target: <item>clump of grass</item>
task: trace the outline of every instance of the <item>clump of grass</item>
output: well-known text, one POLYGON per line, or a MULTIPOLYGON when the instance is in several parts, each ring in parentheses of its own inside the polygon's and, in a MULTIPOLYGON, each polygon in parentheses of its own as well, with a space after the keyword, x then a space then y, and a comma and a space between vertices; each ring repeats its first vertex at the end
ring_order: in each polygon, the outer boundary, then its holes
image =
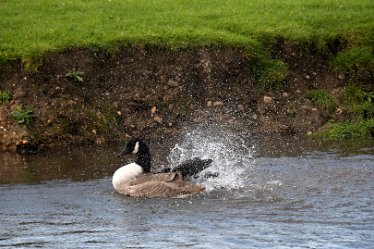
POLYGON ((358 74, 365 72, 374 72, 374 51, 372 47, 354 47, 343 51, 337 54, 337 55, 330 63, 333 70, 339 73, 358 74))
POLYGON ((288 75, 288 68, 286 64, 279 60, 275 60, 267 59, 260 57, 260 60, 255 64, 254 68, 254 72, 257 77, 258 85, 257 83, 258 90, 273 90, 281 88, 282 85, 288 75))
POLYGON ((311 101, 318 109, 325 110, 331 113, 332 112, 336 110, 337 104, 337 100, 332 96, 325 90, 311 90, 307 92, 306 97, 311 100, 311 101))
POLYGON ((343 98, 345 103, 351 104, 359 102, 362 102, 364 98, 364 91, 358 86, 356 84, 350 83, 344 89, 343 94, 343 98))
POLYGON ((288 108, 286 111, 287 116, 291 117, 295 117, 297 113, 296 109, 292 108, 288 108))
POLYGON ((76 80, 80 82, 83 82, 84 80, 84 72, 80 71, 72 71, 67 73, 66 72, 65 77, 70 78, 76 80))
POLYGON ((359 86, 355 84, 351 83, 350 82, 345 88, 343 92, 343 100, 344 104, 348 107, 353 116, 355 116, 359 118, 363 118, 365 119, 374 117, 374 93, 372 92, 366 92, 359 86))
POLYGON ((351 122, 331 123, 329 124, 329 128, 326 130, 316 133, 316 136, 319 137, 327 139, 353 138, 369 136, 373 136, 374 134, 374 119, 366 119, 368 120, 363 120, 356 122, 351 122))
POLYGON ((17 106, 11 113, 12 116, 18 124, 23 124, 29 127, 33 119, 33 109, 30 107, 24 107, 21 105, 19 106, 17 106))
POLYGON ((7 102, 11 99, 11 97, 9 93, 5 91, 0 91, 0 104, 3 104, 7 102))
MULTIPOLYGON (((344 88, 342 95, 342 101, 339 105, 343 106, 348 110, 342 122, 334 123, 332 122, 328 124, 327 129, 316 133, 316 136, 326 139, 351 138, 369 136, 374 136, 374 93, 370 92, 366 92, 358 85, 351 83, 344 88)), ((333 97, 327 97, 326 93, 320 94, 313 91, 311 95, 311 100, 317 102, 330 102, 333 100, 325 100, 333 97)))

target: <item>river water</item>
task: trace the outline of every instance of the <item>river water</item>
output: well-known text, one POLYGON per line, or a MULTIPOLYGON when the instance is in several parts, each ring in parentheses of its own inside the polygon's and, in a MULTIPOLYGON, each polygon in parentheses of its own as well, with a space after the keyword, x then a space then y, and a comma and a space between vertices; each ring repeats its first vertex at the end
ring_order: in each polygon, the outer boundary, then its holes
POLYGON ((170 141, 159 141, 150 143, 155 165, 166 164, 175 165, 184 160, 196 156, 214 159, 213 166, 206 171, 219 175, 214 178, 201 177, 194 180, 206 186, 206 190, 203 194, 182 199, 135 199, 119 195, 111 188, 111 176, 117 167, 133 159, 116 157, 121 146, 92 147, 73 148, 69 150, 45 152, 37 155, 0 154, 0 248, 241 248, 374 248, 374 139, 337 142, 317 142, 306 139, 284 138, 253 139, 230 133, 208 133, 199 131, 186 133, 183 137, 170 141))

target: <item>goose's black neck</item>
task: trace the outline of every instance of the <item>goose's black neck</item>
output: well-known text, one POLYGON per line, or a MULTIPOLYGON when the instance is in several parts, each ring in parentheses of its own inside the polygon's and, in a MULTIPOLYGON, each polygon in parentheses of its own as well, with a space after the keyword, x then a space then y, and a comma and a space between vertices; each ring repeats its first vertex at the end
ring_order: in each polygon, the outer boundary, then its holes
POLYGON ((151 157, 148 146, 144 143, 140 141, 139 150, 137 154, 138 154, 138 156, 135 162, 143 168, 144 172, 145 173, 149 173, 151 168, 151 157))

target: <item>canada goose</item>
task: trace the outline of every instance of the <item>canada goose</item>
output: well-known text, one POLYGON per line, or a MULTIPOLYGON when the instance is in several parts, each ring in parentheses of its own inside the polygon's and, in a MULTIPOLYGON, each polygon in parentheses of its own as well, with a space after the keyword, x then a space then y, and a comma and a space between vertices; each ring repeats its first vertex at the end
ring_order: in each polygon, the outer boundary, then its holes
POLYGON ((113 176, 112 181, 113 186, 116 191, 122 194, 134 197, 146 197, 150 198, 155 197, 174 197, 196 193, 203 191, 204 187, 185 180, 185 178, 193 176, 209 166, 212 161, 211 159, 203 160, 199 158, 195 158, 184 163, 173 169, 165 169, 157 173, 150 173, 151 167, 151 157, 148 146, 142 141, 138 139, 133 139, 127 143, 120 155, 133 154, 138 156, 135 162, 128 164, 117 169, 113 176))

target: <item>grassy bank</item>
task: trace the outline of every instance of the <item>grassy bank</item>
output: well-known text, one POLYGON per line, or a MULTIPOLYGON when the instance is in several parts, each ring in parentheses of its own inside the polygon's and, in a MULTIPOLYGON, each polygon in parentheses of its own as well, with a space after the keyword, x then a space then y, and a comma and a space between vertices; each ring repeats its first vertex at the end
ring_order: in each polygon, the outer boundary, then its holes
POLYGON ((0 58, 5 59, 31 57, 45 52, 72 46, 89 46, 110 47, 118 43, 139 43, 183 47, 195 45, 227 45, 242 46, 254 49, 259 48, 262 40, 281 36, 288 40, 300 43, 312 43, 319 47, 325 47, 327 43, 339 38, 348 46, 366 46, 373 47, 374 35, 374 2, 370 0, 344 0, 340 1, 332 0, 286 0, 282 1, 272 0, 263 1, 259 0, 238 0, 234 1, 220 0, 199 1, 173 0, 150 1, 146 0, 111 0, 101 1, 71 0, 60 1, 38 0, 31 1, 13 0, 0 2, 0 58))

